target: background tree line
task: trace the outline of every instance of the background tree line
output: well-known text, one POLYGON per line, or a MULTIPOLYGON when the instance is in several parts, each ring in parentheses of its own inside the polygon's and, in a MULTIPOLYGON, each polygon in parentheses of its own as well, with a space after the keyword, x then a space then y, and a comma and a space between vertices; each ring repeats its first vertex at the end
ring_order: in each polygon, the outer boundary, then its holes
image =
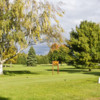
MULTIPOLYGON (((37 64, 49 64, 49 59, 48 55, 36 55, 35 51, 33 47, 31 47, 28 53, 29 54, 24 53, 20 53, 15 57, 11 59, 4 63, 9 64, 13 63, 11 64, 17 64, 30 65, 31 66, 32 65, 33 66, 37 64)), ((13 47, 12 49, 14 50, 13 47)))
MULTIPOLYGON (((44 55, 38 55, 34 54, 36 55, 37 64, 45 64, 52 63, 52 61, 56 60, 60 62, 61 63, 66 63, 72 65, 73 65, 77 68, 88 68, 90 70, 93 68, 99 68, 100 62, 100 28, 99 24, 97 24, 93 22, 84 21, 82 22, 81 22, 79 26, 76 26, 76 29, 72 30, 70 33, 70 40, 66 40, 66 44, 59 44, 55 43, 51 45, 50 50, 48 54, 49 55, 42 56, 44 55)), ((17 62, 19 64, 26 64, 27 62, 27 54, 21 53, 23 54, 19 54, 17 58, 17 62)), ((16 58, 14 58, 15 59, 16 61, 16 58)))

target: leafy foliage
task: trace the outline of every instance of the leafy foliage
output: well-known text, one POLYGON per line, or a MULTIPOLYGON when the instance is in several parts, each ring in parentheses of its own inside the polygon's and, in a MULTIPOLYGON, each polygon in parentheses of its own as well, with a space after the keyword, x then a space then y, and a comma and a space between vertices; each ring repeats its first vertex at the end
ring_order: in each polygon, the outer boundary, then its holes
MULTIPOLYGON (((3 54, 3 59, 8 58, 14 55, 15 53, 16 55, 16 48, 14 46, 10 47, 8 50, 7 48, 3 54)), ((17 62, 17 57, 19 56, 16 56, 12 58, 5 62, 6 63, 11 64, 9 63, 16 64, 17 62)))
POLYGON ((34 47, 31 47, 28 53, 27 62, 27 66, 35 66, 37 62, 35 51, 33 48, 34 47))
POLYGON ((52 61, 59 61, 60 63, 64 62, 67 63, 69 58, 68 52, 69 54, 69 48, 64 45, 60 45, 54 44, 51 46, 51 49, 48 55, 49 57, 50 63, 52 63, 52 61))
POLYGON ((52 44, 51 49, 51 51, 58 50, 59 49, 59 45, 57 43, 53 43, 55 44, 52 44))
POLYGON ((76 66, 77 67, 82 67, 80 68, 88 67, 90 69, 97 65, 99 62, 100 64, 100 28, 98 24, 91 22, 84 21, 78 26, 80 27, 76 27, 76 30, 72 30, 71 33, 71 38, 68 44, 69 44, 70 47, 72 51, 72 54, 75 60, 74 63, 76 66))
POLYGON ((38 2, 35 0, 13 0, 13 2, 10 1, 12 0, 0 0, 0 63, 2 63, 11 58, 12 58, 11 56, 8 58, 3 57, 3 53, 4 53, 13 46, 17 48, 15 56, 22 50, 30 45, 31 45, 37 42, 38 41, 42 42, 46 41, 49 43, 53 41, 62 41, 61 33, 63 32, 62 26, 61 28, 60 26, 56 16, 61 16, 63 15, 63 11, 58 7, 56 7, 45 0, 45 2, 38 2), (52 19, 55 23, 56 24, 51 24, 52 19), (18 48, 20 45, 20 51, 18 48))
POLYGON ((27 54, 23 53, 19 53, 17 59, 17 64, 21 64, 26 65, 27 63, 27 54))
POLYGON ((48 55, 42 56, 44 55, 37 55, 37 64, 49 64, 49 60, 48 55))

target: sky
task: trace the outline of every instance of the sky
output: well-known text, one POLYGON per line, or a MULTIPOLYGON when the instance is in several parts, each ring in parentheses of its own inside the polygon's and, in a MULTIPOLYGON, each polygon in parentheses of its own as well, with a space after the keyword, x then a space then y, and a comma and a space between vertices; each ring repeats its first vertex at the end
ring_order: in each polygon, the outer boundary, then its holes
MULTIPOLYGON (((68 39, 70 39, 70 34, 69 34, 72 29, 75 29, 76 24, 77 26, 81 23, 80 22, 85 20, 92 21, 98 23, 100 22, 100 0, 48 0, 51 2, 55 4, 60 1, 63 2, 63 5, 61 5, 65 12, 65 13, 63 17, 64 18, 59 18, 60 23, 63 28, 64 28, 65 32, 63 34, 64 37, 68 39)), ((34 46, 33 46, 36 52, 36 54, 43 55, 47 54, 49 52, 49 48, 46 43, 41 43, 43 44, 38 44, 34 46)), ((29 48, 26 50, 26 54, 28 52, 29 48)))

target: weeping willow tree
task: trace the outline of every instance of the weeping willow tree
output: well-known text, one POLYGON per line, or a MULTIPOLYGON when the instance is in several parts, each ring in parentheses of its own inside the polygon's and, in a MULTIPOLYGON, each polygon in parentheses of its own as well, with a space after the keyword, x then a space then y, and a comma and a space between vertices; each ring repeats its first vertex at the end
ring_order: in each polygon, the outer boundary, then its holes
POLYGON ((63 32, 63 28, 60 25, 58 19, 57 21, 57 16, 58 16, 62 17, 64 13, 60 7, 59 6, 55 6, 51 3, 45 0, 44 1, 30 0, 0 0, 0 74, 3 74, 3 69, 2 67, 4 62, 9 61, 7 60, 11 59, 21 52, 23 50, 28 47, 28 46, 33 45, 38 42, 43 42, 45 41, 49 43, 53 41, 62 41, 61 33, 63 32), (4 56, 8 49, 8 52, 11 47, 15 47, 14 53, 7 54, 10 56, 4 56), (53 24, 50 22, 54 22, 53 24))

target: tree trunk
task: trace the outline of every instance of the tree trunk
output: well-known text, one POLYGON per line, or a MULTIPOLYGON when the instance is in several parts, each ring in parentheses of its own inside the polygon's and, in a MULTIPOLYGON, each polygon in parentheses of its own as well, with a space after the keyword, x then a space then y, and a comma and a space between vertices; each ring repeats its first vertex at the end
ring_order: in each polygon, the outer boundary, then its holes
POLYGON ((1 62, 0 67, 0 75, 4 74, 3 73, 3 64, 1 62))

